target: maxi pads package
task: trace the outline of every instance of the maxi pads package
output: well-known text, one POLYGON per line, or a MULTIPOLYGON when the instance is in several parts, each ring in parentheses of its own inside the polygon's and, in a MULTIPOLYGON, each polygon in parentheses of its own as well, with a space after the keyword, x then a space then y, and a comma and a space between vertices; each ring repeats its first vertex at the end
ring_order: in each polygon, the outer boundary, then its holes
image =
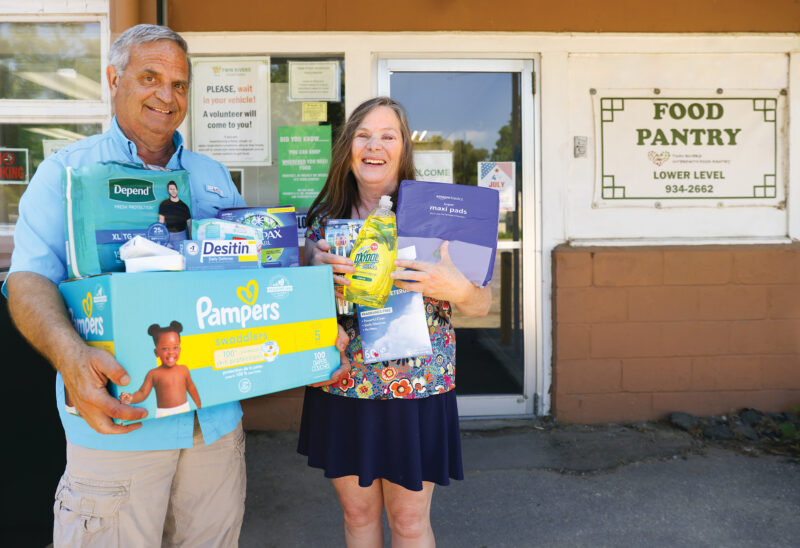
POLYGON ((267 267, 284 266, 282 267, 299 266, 299 252, 295 206, 277 206, 275 207, 250 207, 222 209, 217 214, 218 218, 260 228, 263 232, 263 237, 261 255, 262 266, 267 267))
POLYGON ((68 277, 78 278, 103 272, 125 271, 124 264, 119 256, 119 246, 138 234, 165 246, 171 239, 166 225, 159 221, 159 209, 163 202, 170 200, 168 185, 173 182, 177 190, 177 198, 189 208, 191 201, 188 173, 184 170, 168 171, 155 171, 132 165, 112 162, 98 162, 76 169, 66 168, 62 176, 63 198, 64 203, 68 277))
POLYGON ((337 328, 331 268, 327 265, 303 268, 178 272, 115 273, 64 282, 59 286, 75 328, 88 344, 109 350, 126 369, 132 380, 126 387, 109 384, 112 395, 148 409, 147 420, 164 415, 251 397, 327 380, 339 365, 340 356, 335 346, 337 328))
POLYGON ((499 214, 499 193, 494 189, 465 185, 403 180, 400 185, 398 194, 397 219, 398 248, 415 246, 418 261, 437 262, 441 259, 439 249, 443 241, 449 241, 449 255, 454 264, 468 280, 480 287, 485 286, 492 278, 497 246, 499 214))

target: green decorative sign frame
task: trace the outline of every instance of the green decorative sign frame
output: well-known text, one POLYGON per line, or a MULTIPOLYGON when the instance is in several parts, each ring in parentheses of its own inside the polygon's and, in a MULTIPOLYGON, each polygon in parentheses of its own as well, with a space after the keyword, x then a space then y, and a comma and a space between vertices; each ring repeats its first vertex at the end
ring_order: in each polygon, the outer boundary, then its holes
POLYGON ((612 201, 635 200, 732 200, 775 199, 778 195, 777 178, 778 146, 778 99, 769 97, 650 97, 599 97, 600 169, 600 199, 612 201), (677 101, 699 101, 720 103, 727 101, 751 101, 753 112, 761 112, 764 122, 772 125, 773 145, 773 159, 771 173, 764 173, 762 180, 753 183, 751 196, 738 195, 699 195, 689 196, 683 195, 629 196, 624 185, 617 184, 615 174, 606 172, 605 143, 606 125, 614 122, 616 113, 625 111, 626 102, 635 101, 645 101, 652 102, 656 100, 660 102, 677 101))

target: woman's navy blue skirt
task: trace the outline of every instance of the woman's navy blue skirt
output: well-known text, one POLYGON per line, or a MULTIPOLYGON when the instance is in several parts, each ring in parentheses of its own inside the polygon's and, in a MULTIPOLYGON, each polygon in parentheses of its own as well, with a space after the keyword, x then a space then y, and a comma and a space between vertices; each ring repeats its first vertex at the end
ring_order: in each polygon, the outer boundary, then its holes
POLYGON ((298 446, 298 452, 308 457, 309 466, 323 469, 327 478, 335 478, 354 475, 359 477, 359 486, 369 487, 375 479, 381 478, 415 491, 421 490, 423 480, 447 486, 450 479, 463 480, 459 423, 455 390, 419 399, 371 400, 332 395, 316 388, 308 387, 305 394, 298 446))

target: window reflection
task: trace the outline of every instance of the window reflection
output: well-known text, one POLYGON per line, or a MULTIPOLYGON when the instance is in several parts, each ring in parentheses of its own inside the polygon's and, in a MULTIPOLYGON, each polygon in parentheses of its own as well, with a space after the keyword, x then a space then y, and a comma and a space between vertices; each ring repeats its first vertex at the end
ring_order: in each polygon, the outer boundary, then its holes
POLYGON ((478 167, 480 162, 515 162, 516 209, 512 211, 500 211, 498 237, 503 246, 497 251, 491 289, 494 296, 488 316, 479 318, 465 317, 454 310, 452 318, 457 340, 457 384, 459 394, 519 394, 523 392, 524 370, 523 304, 521 240, 522 182, 522 164, 521 75, 516 72, 481 73, 459 72, 392 72, 390 82, 391 96, 406 107, 415 151, 449 151, 452 158, 452 183, 468 185, 478 185, 478 167))
POLYGON ((0 99, 25 99, 48 100, 58 99, 77 100, 101 100, 101 69, 100 24, 96 22, 81 23, 0 23, 0 99))
MULTIPOLYGON (((0 124, 0 153, 7 149, 20 149, 27 151, 29 170, 29 180, 46 156, 55 153, 58 149, 75 141, 102 132, 101 124, 61 124, 57 125, 35 124, 0 124)), ((0 280, 4 279, 10 264, 10 258, 13 248, 13 228, 18 216, 19 201, 28 184, 20 184, 2 183, 0 187, 0 280)))
MULTIPOLYGON (((30 124, 1 124, 0 129, 0 152, 6 149, 21 149, 27 151, 29 164, 29 180, 45 157, 70 143, 88 136, 102 132, 101 124, 76 124, 54 125, 30 124)), ((26 184, 6 184, 0 185, 0 225, 12 225, 16 222, 19 199, 26 188, 26 184)))

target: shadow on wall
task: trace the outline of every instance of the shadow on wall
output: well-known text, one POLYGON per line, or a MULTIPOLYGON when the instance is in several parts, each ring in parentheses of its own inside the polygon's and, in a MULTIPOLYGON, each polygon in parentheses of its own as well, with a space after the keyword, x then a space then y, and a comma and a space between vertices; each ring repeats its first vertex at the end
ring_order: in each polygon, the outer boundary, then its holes
POLYGON ((55 371, 22 337, 13 325, 9 316, 7 299, 0 297, 0 330, 3 340, 2 348, 6 349, 5 409, 7 426, 10 430, 10 436, 6 438, 6 462, 12 464, 6 471, 4 482, 4 514, 7 524, 4 528, 5 544, 11 546, 46 546, 52 542, 53 504, 55 489, 65 466, 65 437, 56 411, 54 389, 55 371))

